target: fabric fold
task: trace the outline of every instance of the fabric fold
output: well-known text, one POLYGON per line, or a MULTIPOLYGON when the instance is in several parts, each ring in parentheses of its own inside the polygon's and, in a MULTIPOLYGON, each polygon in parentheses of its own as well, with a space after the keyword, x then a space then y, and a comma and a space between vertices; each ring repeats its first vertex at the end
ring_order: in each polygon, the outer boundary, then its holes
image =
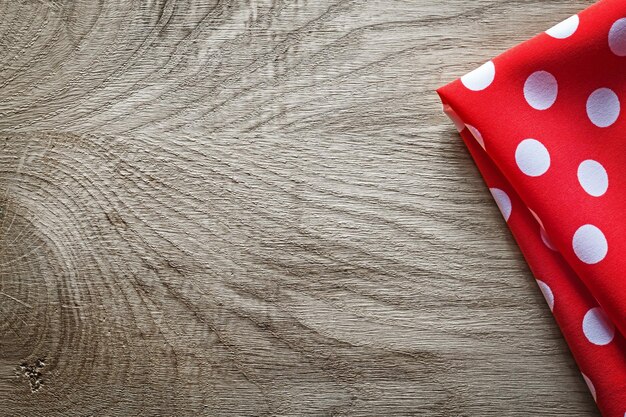
POLYGON ((530 267, 580 368, 582 375, 604 417, 626 417, 626 256, 626 80, 626 0, 603 0, 532 39, 508 51, 448 85, 438 90, 446 113, 454 122, 468 148, 530 267))

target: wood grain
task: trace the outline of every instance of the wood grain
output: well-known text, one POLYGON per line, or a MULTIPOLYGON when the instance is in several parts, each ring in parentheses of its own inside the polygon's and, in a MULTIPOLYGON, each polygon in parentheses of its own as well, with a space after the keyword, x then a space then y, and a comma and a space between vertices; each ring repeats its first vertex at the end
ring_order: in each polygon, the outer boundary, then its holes
POLYGON ((240 0, 165 1, 9 0, 0 2, 0 410, 3 416, 598 416, 595 406, 532 278, 451 123, 445 118, 433 89, 592 3, 588 0, 240 0))

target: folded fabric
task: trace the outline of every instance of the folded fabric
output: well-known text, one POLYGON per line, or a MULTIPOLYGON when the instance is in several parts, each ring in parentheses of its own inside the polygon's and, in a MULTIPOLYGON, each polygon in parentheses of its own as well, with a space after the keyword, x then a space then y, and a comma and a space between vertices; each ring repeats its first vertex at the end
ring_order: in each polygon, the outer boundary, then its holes
POLYGON ((455 123, 528 263, 563 333, 594 399, 605 417, 626 417, 626 292, 626 109, 621 106, 626 103, 626 0, 603 0, 532 39, 514 48, 439 90, 445 111, 455 123))

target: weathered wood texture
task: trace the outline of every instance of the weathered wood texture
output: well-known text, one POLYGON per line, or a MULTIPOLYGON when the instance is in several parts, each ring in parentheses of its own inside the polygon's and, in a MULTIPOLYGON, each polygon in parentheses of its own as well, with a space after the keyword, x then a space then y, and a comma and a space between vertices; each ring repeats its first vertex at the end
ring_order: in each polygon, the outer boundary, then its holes
POLYGON ((498 212, 450 122, 444 116, 433 89, 592 3, 588 0, 307 0, 188 1, 4 0, 0 4, 0 414, 8 416, 500 416, 598 416, 592 400, 550 314, 498 212))

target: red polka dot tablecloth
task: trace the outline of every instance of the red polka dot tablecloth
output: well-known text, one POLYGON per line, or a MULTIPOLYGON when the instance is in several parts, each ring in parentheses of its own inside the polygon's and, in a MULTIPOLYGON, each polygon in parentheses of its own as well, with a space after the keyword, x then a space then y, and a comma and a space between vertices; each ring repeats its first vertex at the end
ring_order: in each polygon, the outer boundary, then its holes
POLYGON ((514 48, 439 90, 445 111, 454 122, 484 178, 494 198, 522 251, 575 358, 594 399, 605 417, 626 417, 626 289, 626 107, 626 9, 626 0, 603 0, 583 12, 569 18, 534 38, 514 48))

